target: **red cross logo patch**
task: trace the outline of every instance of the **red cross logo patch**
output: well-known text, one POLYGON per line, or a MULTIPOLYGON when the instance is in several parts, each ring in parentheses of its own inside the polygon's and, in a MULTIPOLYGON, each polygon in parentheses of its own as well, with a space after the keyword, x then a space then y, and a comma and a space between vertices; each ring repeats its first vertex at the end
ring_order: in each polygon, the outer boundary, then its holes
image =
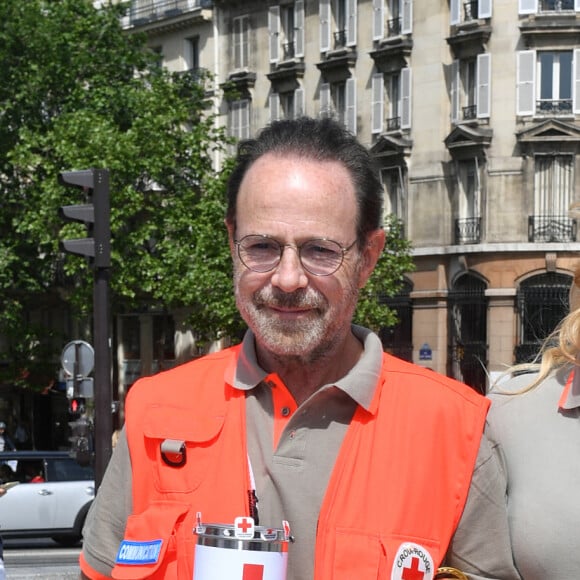
POLYGON ((433 580, 434 574, 434 567, 433 560, 427 549, 420 545, 410 542, 406 542, 401 545, 397 551, 393 565, 391 580, 433 580))
POLYGON ((254 520, 250 517, 243 516, 239 517, 236 517, 234 521, 234 534, 236 538, 241 539, 252 539, 254 536, 254 520))

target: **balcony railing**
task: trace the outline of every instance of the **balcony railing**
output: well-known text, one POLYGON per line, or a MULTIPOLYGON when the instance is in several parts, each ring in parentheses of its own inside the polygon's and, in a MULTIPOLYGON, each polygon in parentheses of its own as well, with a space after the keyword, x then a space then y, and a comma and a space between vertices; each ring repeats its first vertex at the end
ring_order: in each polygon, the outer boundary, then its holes
POLYGON ((464 17, 465 21, 469 21, 478 18, 478 0, 471 0, 463 4, 464 10, 464 17))
POLYGON ((401 18, 387 19, 387 33, 388 37, 391 37, 400 35, 402 27, 401 22, 401 18))
POLYGON ((346 31, 347 30, 343 29, 334 32, 334 45, 335 49, 342 48, 346 47, 347 37, 346 31))
POLYGON ((572 107, 573 103, 572 99, 552 100, 542 100, 544 99, 536 101, 536 114, 544 116, 572 115, 573 111, 572 107))
POLYGON ((481 217, 471 218, 455 219, 455 244, 459 245, 480 243, 481 239, 481 217))
POLYGON ((531 242, 571 242, 576 241, 577 229, 577 224, 576 220, 565 215, 551 215, 547 216, 528 216, 528 240, 531 242))
POLYGON ((539 5, 539 12, 556 12, 569 11, 574 12, 575 8, 574 4, 574 0, 540 0, 539 5))
POLYGON ((476 119, 477 115, 477 105, 471 105, 463 107, 462 106, 462 110, 463 120, 472 120, 476 119))
POLYGON ((147 3, 132 1, 129 13, 129 25, 134 26, 140 25, 179 15, 179 14, 195 10, 202 7, 209 6, 211 3, 206 0, 153 0, 147 3))
POLYGON ((288 60, 294 58, 295 54, 295 42, 291 41, 293 42, 287 42, 283 44, 283 56, 284 60, 288 60))
POLYGON ((386 119, 386 124, 387 132, 399 130, 401 127, 401 117, 394 117, 386 119))

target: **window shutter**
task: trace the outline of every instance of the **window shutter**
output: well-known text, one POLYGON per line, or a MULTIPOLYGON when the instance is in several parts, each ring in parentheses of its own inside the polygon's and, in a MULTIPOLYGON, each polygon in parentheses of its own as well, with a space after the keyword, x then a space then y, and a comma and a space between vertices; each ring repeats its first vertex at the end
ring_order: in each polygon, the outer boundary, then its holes
POLYGON ((384 77, 382 73, 374 73, 372 77, 371 91, 372 95, 371 112, 371 129, 373 134, 377 134, 383 132, 384 104, 384 77))
POLYGON ((279 94, 275 92, 272 92, 269 97, 270 117, 270 122, 276 121, 280 119, 280 103, 279 94))
POLYGON ((357 0, 347 0, 346 4, 347 10, 347 19, 346 42, 347 46, 352 46, 356 45, 357 39, 357 0))
POLYGON ((346 80, 345 92, 346 90, 346 97, 345 124, 347 129, 355 136, 357 132, 357 121, 356 98, 356 79, 350 78, 346 80))
POLYGON ((305 115, 305 94, 304 89, 301 87, 296 89, 294 94, 295 110, 295 117, 297 118, 305 115))
POLYGON ((330 25, 331 13, 330 0, 320 0, 319 10, 320 26, 320 51, 323 52, 330 50, 331 46, 331 32, 330 25))
POLYGON ((373 40, 381 40, 384 36, 384 23, 385 19, 384 12, 384 0, 373 0, 373 40))
POLYGON ((573 108, 574 114, 580 114, 580 49, 574 49, 573 66, 573 108))
POLYGON ((401 75, 400 79, 401 83, 401 129, 411 129, 411 115, 412 77, 411 68, 407 67, 402 69, 401 70, 401 75))
POLYGON ((269 45, 270 63, 276 63, 279 61, 280 43, 280 6, 270 6, 268 13, 269 45))
POLYGON ((517 55, 517 96, 516 100, 517 106, 517 115, 532 115, 535 111, 535 75, 536 53, 533 49, 528 51, 520 51, 517 55))
POLYGON ((454 60, 451 65, 451 123, 457 123, 459 119, 459 96, 460 81, 459 77, 460 67, 460 61, 454 60))
POLYGON ((402 34, 412 34, 413 9, 413 0, 402 0, 402 26, 401 30, 402 34))
POLYGON ((244 99, 242 102, 242 129, 241 134, 242 132, 242 138, 246 139, 250 137, 250 100, 244 99))
POLYGON ((461 19, 460 13, 461 7, 460 0, 450 0, 450 24, 453 25, 460 23, 461 19))
POLYGON ((580 0, 575 0, 575 6, 574 10, 577 12, 580 12, 580 0))
POLYGON ((490 86, 491 80, 491 54, 487 53, 477 55, 477 118, 489 118, 490 114, 491 100, 491 90, 490 86))
POLYGON ((330 99, 330 83, 322 83, 320 86, 320 116, 332 116, 332 109, 330 99))
POLYGON ((482 19, 487 18, 492 18, 492 4, 493 0, 479 0, 478 11, 478 18, 482 19))
POLYGON ((519 14, 534 14, 538 12, 538 0, 519 0, 518 5, 518 10, 519 14))
POLYGON ((295 46, 295 57, 304 57, 304 36, 305 32, 304 25, 305 22, 304 17, 304 0, 296 0, 294 7, 294 12, 295 32, 294 36, 295 46))

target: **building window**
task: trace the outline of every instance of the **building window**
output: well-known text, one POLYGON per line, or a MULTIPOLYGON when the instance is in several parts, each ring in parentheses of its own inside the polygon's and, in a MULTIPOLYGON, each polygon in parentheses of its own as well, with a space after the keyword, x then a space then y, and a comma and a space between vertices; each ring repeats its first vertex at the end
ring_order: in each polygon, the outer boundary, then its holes
POLYGON ((517 111, 518 115, 555 116, 567 116, 580 113, 579 95, 574 95, 573 85, 580 83, 580 67, 574 67, 573 62, 578 63, 580 58, 580 49, 561 51, 522 51, 518 53, 517 82, 517 111))
POLYGON ((531 14, 557 12, 576 12, 580 11, 580 6, 572 0, 519 0, 519 14, 531 14))
POLYGON ((249 66, 249 16, 245 15, 233 18, 233 51, 234 69, 238 70, 246 68, 249 66))
POLYGON ((574 159, 573 155, 551 155, 536 155, 534 159, 534 213, 529 218, 529 241, 538 242, 565 242, 576 241, 576 221, 567 214, 570 206, 573 193, 574 173, 573 171, 574 159))
POLYGON ((377 73, 372 76, 372 96, 371 119, 372 130, 374 134, 401 130, 410 128, 411 122, 410 112, 411 76, 411 69, 406 67, 390 74, 377 73))
POLYGON ((357 36, 357 0, 321 0, 319 6, 320 34, 320 48, 321 52, 326 52, 333 49, 356 46, 357 36))
POLYGON ((400 166, 394 166, 392 167, 387 167, 381 170, 381 179, 384 189, 384 211, 388 214, 392 214, 404 222, 405 211, 404 178, 404 169, 400 166))
POLYGON ((320 111, 322 116, 332 116, 340 122, 344 124, 351 133, 356 134, 357 125, 356 96, 356 80, 352 77, 343 82, 331 83, 322 83, 320 91, 320 111))
POLYGON ((373 0, 373 41, 381 40, 386 37, 394 37, 399 35, 412 33, 412 14, 413 4, 412 0, 373 0))
POLYGON ((282 119, 295 119, 305 114, 304 91, 301 87, 293 91, 279 93, 273 92, 270 96, 270 120, 274 121, 282 119))
POLYGON ((296 2, 286 5, 277 5, 269 7, 268 22, 270 41, 270 62, 273 63, 290 60, 294 58, 299 58, 304 56, 304 0, 297 0, 296 2))
POLYGON ((239 141, 250 137, 250 99, 242 99, 230 102, 229 117, 229 135, 239 141))
POLYGON ((481 214, 480 199, 480 187, 479 166, 477 158, 457 161, 457 218, 455 222, 455 243, 459 244, 480 243, 481 214))
POLYGON ((185 70, 188 71, 197 71, 199 68, 199 37, 197 36, 185 39, 185 54, 184 52, 185 70))
POLYGON ((519 318, 519 342, 515 350, 515 363, 531 362, 538 353, 543 342, 569 311, 569 293, 572 277, 567 275, 551 272, 535 276, 521 283, 517 293, 517 306, 519 318))
POLYGON ((469 121, 489 117, 491 104, 490 98, 491 66, 491 54, 483 53, 472 59, 454 60, 452 64, 452 84, 451 89, 452 111, 452 122, 469 121))
POLYGON ((381 328, 379 334, 385 351, 411 363, 413 359, 412 326, 412 320, 413 316, 412 301, 410 296, 412 289, 411 283, 405 280, 400 291, 394 296, 379 295, 379 302, 385 304, 396 313, 398 321, 394 326, 381 328))
POLYGON ((492 0, 450 0, 450 24, 455 25, 474 20, 481 19, 491 18, 492 14, 492 0))

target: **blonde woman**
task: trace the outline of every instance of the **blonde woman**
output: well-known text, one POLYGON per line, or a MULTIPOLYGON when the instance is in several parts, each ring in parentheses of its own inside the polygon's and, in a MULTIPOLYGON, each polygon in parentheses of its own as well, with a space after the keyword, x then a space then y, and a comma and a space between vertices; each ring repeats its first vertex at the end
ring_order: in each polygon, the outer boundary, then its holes
POLYGON ((570 312, 553 335, 546 341, 539 364, 516 367, 511 371, 513 378, 494 387, 491 392, 492 405, 488 417, 488 436, 497 443, 505 468, 508 518, 514 559, 523 580, 569 580, 580 577, 580 441, 580 295, 580 270, 578 268, 570 295, 570 312))

